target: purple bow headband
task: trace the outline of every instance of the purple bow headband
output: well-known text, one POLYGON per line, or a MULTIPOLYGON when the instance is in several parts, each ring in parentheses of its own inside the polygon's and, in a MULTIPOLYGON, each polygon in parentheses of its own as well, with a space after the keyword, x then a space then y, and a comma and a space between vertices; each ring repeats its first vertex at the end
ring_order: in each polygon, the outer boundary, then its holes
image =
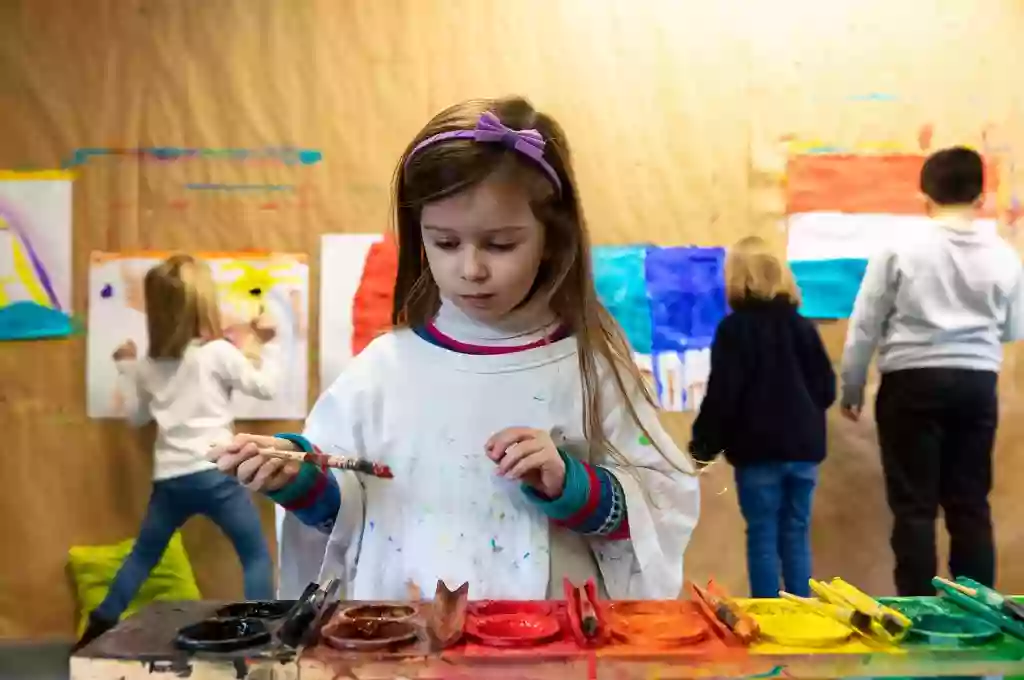
POLYGON ((453 139, 469 139, 483 143, 499 143, 510 149, 527 156, 541 167, 553 182, 558 192, 561 193, 562 184, 557 172, 543 157, 546 141, 536 129, 515 130, 505 126, 492 112, 485 112, 480 117, 475 128, 471 130, 458 130, 445 132, 429 137, 414 147, 407 157, 406 166, 421 149, 442 141, 453 139))

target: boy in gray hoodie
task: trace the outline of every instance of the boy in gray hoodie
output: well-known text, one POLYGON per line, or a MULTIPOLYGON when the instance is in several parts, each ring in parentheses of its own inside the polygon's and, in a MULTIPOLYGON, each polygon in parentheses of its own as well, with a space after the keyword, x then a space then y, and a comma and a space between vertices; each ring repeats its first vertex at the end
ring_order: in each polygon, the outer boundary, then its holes
POLYGON ((842 365, 842 413, 853 421, 860 418, 868 366, 876 347, 882 380, 876 401, 876 418, 888 499, 895 520, 891 543, 896 557, 895 582, 900 596, 933 595, 931 580, 937 573, 935 522, 940 505, 943 509, 951 543, 950 572, 993 587, 995 579, 995 553, 988 495, 992 485, 992 452, 998 419, 997 385, 1003 343, 1024 338, 1024 288, 1020 256, 994 230, 980 225, 975 218, 983 201, 983 160, 974 150, 957 147, 935 152, 923 165, 919 182, 933 224, 921 234, 884 249, 870 260, 851 316, 842 365))

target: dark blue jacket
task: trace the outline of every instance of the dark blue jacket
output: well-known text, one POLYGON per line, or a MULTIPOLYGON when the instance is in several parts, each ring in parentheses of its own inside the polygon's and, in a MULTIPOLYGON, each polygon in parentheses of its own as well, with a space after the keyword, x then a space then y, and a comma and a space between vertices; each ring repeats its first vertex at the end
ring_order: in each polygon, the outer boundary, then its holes
POLYGON ((826 411, 836 399, 836 379, 832 364, 814 324, 799 314, 796 306, 785 297, 769 301, 750 299, 732 303, 733 310, 717 328, 711 351, 711 371, 705 397, 694 425, 690 451, 697 460, 709 461, 722 452, 733 466, 775 462, 821 462, 826 456, 826 411))

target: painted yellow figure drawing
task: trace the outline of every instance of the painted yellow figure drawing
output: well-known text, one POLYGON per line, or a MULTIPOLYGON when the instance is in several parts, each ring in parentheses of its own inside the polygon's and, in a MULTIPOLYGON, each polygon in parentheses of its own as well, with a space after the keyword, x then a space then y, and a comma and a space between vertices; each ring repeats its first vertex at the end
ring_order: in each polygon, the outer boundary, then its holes
POLYGON ((18 301, 30 301, 46 307, 51 306, 51 302, 41 281, 26 251, 26 246, 4 218, 0 214, 0 258, 9 258, 11 274, 5 274, 6 267, 0 268, 0 307, 18 301))
MULTIPOLYGON (((258 360, 260 346, 253 334, 251 322, 266 314, 266 297, 272 289, 281 285, 295 286, 302 282, 298 277, 285 273, 293 269, 290 263, 275 264, 271 263, 257 265, 249 262, 239 261, 229 261, 220 266, 220 274, 230 277, 235 272, 239 273, 227 281, 219 280, 218 284, 225 336, 251 359, 258 360)), ((295 331, 297 335, 304 335, 301 307, 301 297, 296 287, 289 299, 294 313, 295 331)))
MULTIPOLYGON (((256 337, 254 325, 275 327, 278 333, 272 342, 288 380, 280 386, 273 400, 263 401, 238 393, 231 394, 236 418, 269 419, 302 417, 306 413, 308 334, 308 270, 304 255, 251 252, 194 253, 209 264, 217 290, 223 337, 236 346, 254 363, 260 364, 265 347, 256 337)), ((123 417, 123 382, 117 375, 110 353, 128 338, 136 341, 140 355, 145 355, 147 343, 144 274, 170 254, 161 252, 93 253, 90 266, 89 343, 89 417, 123 417)))

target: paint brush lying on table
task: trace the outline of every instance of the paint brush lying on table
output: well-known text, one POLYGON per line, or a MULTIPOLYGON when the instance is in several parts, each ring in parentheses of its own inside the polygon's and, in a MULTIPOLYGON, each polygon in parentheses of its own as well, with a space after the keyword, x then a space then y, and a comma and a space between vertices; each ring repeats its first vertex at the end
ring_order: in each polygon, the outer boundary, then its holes
POLYGON ((707 606, 718 620, 731 631, 740 642, 748 645, 757 640, 760 635, 760 630, 756 621, 735 604, 725 591, 710 581, 707 589, 691 583, 691 589, 707 606))
POLYGON ((994 590, 978 584, 975 588, 939 577, 935 577, 934 581, 936 585, 941 585, 953 589, 981 602, 994 609, 1020 622, 1024 622, 1024 606, 1010 599, 994 590))
POLYGON ((824 583, 811 579, 809 583, 812 590, 818 597, 827 602, 864 613, 872 619, 875 635, 884 641, 891 643, 899 643, 912 626, 912 620, 896 610, 882 605, 869 596, 839 578, 834 578, 830 583, 824 583))
POLYGON ((869 637, 873 634, 871 616, 858 610, 810 598, 800 597, 784 591, 780 591, 779 598, 797 603, 843 624, 860 634, 869 637))
MULTIPOLYGON (((389 466, 356 457, 339 456, 320 453, 282 450, 270 448, 259 448, 259 454, 268 457, 299 462, 306 462, 320 467, 351 471, 384 479, 393 479, 393 474, 389 466)), ((214 443, 211 448, 218 446, 214 443)))

